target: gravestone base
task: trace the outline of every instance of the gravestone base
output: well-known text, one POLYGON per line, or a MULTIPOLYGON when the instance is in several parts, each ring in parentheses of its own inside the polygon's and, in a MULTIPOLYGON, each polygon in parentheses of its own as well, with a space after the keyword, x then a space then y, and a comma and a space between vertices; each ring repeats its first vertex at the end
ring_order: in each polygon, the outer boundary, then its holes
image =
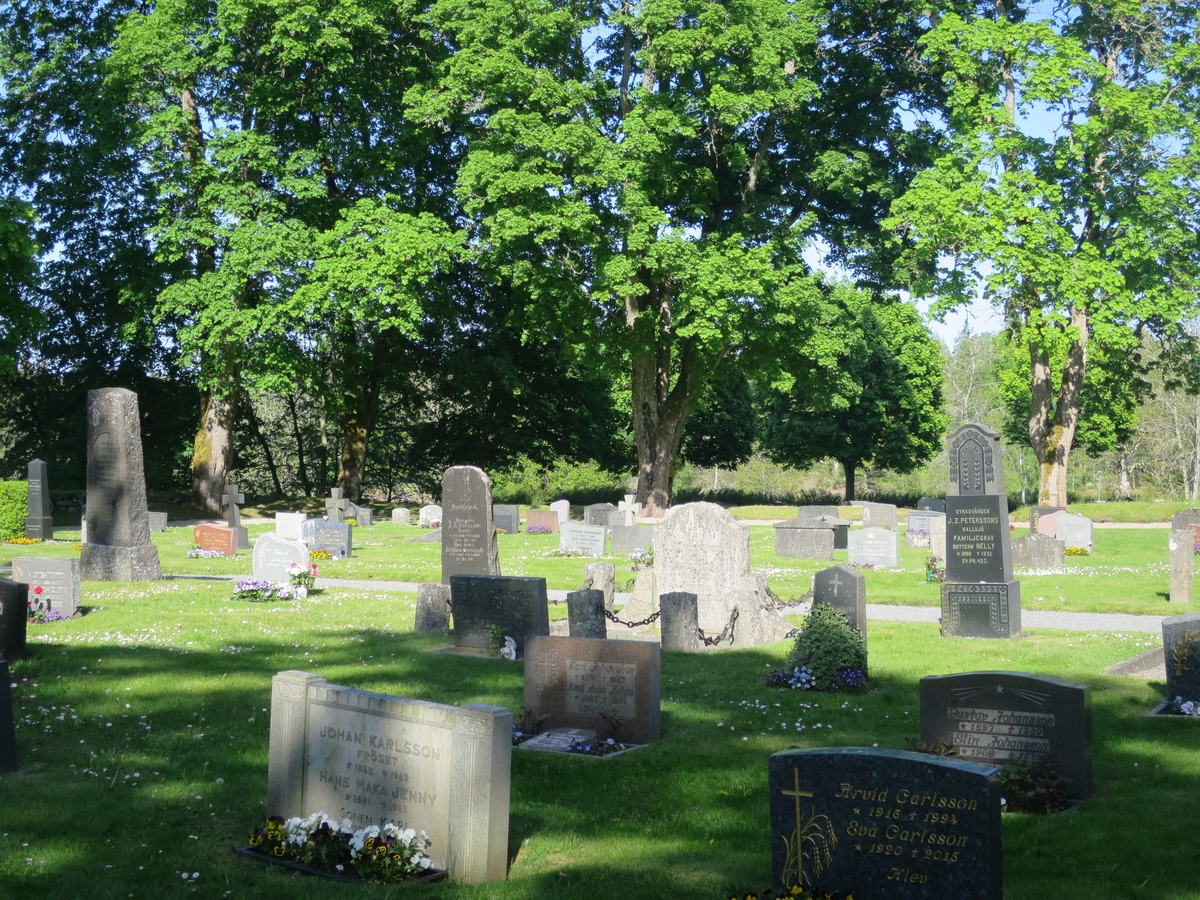
POLYGON ((25 537, 41 540, 52 540, 54 528, 52 517, 29 517, 25 519, 24 528, 25 537))
POLYGON ((162 572, 157 549, 153 544, 134 547, 120 547, 88 543, 83 545, 80 558, 80 578, 85 581, 137 581, 162 579, 162 572))
POLYGON ((236 547, 240 550, 247 550, 252 549, 248 537, 248 531, 246 527, 242 526, 236 526, 236 547))
POLYGON ((972 584, 946 583, 942 584, 942 636, 997 638, 1010 638, 1019 636, 1021 628, 1021 614, 1019 581, 1005 583, 978 583, 972 584))

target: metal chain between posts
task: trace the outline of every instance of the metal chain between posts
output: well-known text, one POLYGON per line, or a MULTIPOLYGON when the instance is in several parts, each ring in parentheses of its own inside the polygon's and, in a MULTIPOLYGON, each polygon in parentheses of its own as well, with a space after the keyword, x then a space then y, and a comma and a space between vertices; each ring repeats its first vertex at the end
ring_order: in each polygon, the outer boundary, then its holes
POLYGON ((725 627, 719 635, 711 638, 705 635, 701 629, 697 629, 699 638, 705 646, 714 646, 728 639, 731 646, 734 640, 734 629, 739 616, 739 611, 736 607, 732 613, 730 618, 725 627))
POLYGON ((605 609, 604 614, 607 619, 620 625, 630 628, 642 627, 651 624, 657 620, 661 614, 661 610, 655 612, 645 619, 638 622, 626 622, 621 620, 611 611, 605 609))

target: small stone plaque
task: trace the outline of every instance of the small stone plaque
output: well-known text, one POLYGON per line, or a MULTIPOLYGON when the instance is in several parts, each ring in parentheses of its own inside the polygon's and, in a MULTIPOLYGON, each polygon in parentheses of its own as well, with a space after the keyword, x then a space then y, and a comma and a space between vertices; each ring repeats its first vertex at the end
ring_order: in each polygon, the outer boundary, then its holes
POLYGON ((160 533, 165 532, 168 525, 168 513, 162 512, 148 511, 149 529, 151 533, 160 533))
POLYGON ((232 557, 236 555, 237 541, 237 533, 236 529, 220 526, 206 525, 198 525, 193 528, 193 543, 202 550, 215 550, 227 557, 232 557))
POLYGON ((652 525, 634 525, 630 526, 617 526, 611 529, 611 555, 627 555, 637 550, 651 550, 653 546, 653 536, 654 530, 652 525))
POLYGON ((419 510, 418 519, 418 525, 421 527, 430 527, 434 525, 439 525, 442 523, 443 515, 442 507, 438 505, 425 505, 419 510))
POLYGON ((1010 638, 1019 635, 1021 626, 1019 582, 1013 581, 1006 584, 979 583, 975 584, 943 583, 941 590, 942 604, 942 635, 947 636, 999 638, 1010 638))
POLYGON ((549 507, 551 511, 555 512, 558 517, 560 527, 569 520, 570 504, 568 500, 564 499, 560 499, 551 503, 549 507))
POLYGON ((536 527, 544 528, 550 533, 558 533, 559 529, 559 522, 558 515, 552 511, 548 510, 529 510, 526 515, 526 530, 536 527))
POLYGON ((411 511, 407 508, 397 507, 392 509, 391 514, 391 520, 392 524, 407 526, 411 526, 411 511))
POLYGON ((1085 799, 1094 793, 1090 752, 1092 729, 1089 686, 1051 677, 1015 672, 990 671, 924 677, 919 681, 921 742, 928 746, 952 743, 959 759, 999 766, 1011 760, 1038 761, 1050 753, 1059 772, 1070 781, 1067 796, 1073 800, 1085 799))
POLYGON ((577 522, 567 522, 559 525, 560 543, 560 549, 579 552, 592 556, 605 556, 607 529, 599 526, 591 526, 577 522))
POLYGON ((12 560, 13 580, 30 585, 30 598, 34 609, 46 612, 53 611, 68 617, 78 615, 82 604, 79 560, 72 558, 35 558, 17 557, 12 560))
POLYGON ((524 707, 535 711, 546 728, 568 727, 594 729, 601 738, 639 744, 657 741, 660 736, 660 646, 654 642, 555 637, 531 637, 526 644, 524 707))
POLYGON ((952 496, 947 499, 946 523, 948 551, 946 562, 946 580, 953 582, 1007 582, 1013 579, 1011 553, 1005 499, 997 496, 952 496))
POLYGON ((927 510, 932 511, 945 512, 945 501, 941 499, 923 497, 918 501, 917 508, 920 510, 927 510))
POLYGON ((573 745, 585 744, 596 741, 597 735, 595 731, 589 729, 571 728, 558 728, 549 730, 521 743, 518 749, 529 750, 536 750, 565 753, 570 752, 573 745))
POLYGON ((497 626, 504 635, 515 639, 518 651, 524 651, 526 636, 549 635, 548 601, 545 578, 466 575, 456 575, 450 579, 455 647, 486 649, 492 641, 491 626, 497 626))
POLYGON ((287 541, 303 540, 303 524, 307 519, 307 514, 300 512, 280 512, 275 514, 275 533, 277 537, 287 541))
POLYGON ((509 812, 512 716, 505 708, 475 704, 452 706, 334 686, 312 672, 282 671, 272 681, 267 813, 283 817, 306 816, 321 809, 335 819, 349 818, 357 828, 389 822, 428 833, 434 868, 447 868, 452 879, 462 882, 497 881, 506 878, 509 812))
POLYGON ((1064 543, 1064 547, 1084 549, 1090 553, 1093 548, 1093 520, 1085 516, 1072 514, 1067 512, 1060 512, 1056 518, 1056 538, 1064 543))
POLYGON ((603 526, 607 527, 609 514, 613 512, 617 511, 617 507, 610 503, 602 503, 600 504, 593 504, 585 507, 585 524, 603 526))
POLYGON ((1169 600, 1173 603, 1190 603, 1192 599, 1192 591, 1194 560, 1194 533, 1190 530, 1171 530, 1168 544, 1169 552, 1169 600))
POLYGON ((1192 701, 1200 701, 1200 613, 1190 613, 1164 619, 1162 623, 1163 644, 1167 686, 1166 699, 1171 702, 1177 697, 1192 701))
POLYGON ((854 564, 893 568, 899 566, 899 538, 896 532, 884 528, 868 527, 850 532, 848 545, 849 563, 854 564))
POLYGON ((302 523, 302 537, 310 552, 317 550, 329 553, 336 559, 346 558, 352 555, 352 543, 353 527, 347 523, 323 519, 309 519, 302 523))
POLYGON ((1047 535, 1031 533, 1011 541, 1013 566, 1028 569, 1063 569, 1065 564, 1065 543, 1047 535))
POLYGON ((775 524, 775 540, 774 551, 777 556, 821 560, 832 560, 834 548, 834 531, 828 528, 798 526, 793 522, 775 524))
POLYGON ((290 583, 290 567, 294 564, 307 569, 310 564, 308 547, 304 542, 284 540, 276 534, 268 532, 259 536, 255 542, 252 555, 253 574, 255 578, 285 584, 290 583))
POLYGON ((996 767, 905 751, 852 748, 783 751, 768 759, 773 884, 778 893, 799 885, 813 886, 817 891, 896 900, 1002 899, 1003 894, 1000 790, 996 767))
POLYGON ((859 630, 865 638, 867 634, 866 601, 866 579, 862 572, 846 565, 839 565, 817 572, 813 579, 813 605, 826 604, 845 612, 850 626, 859 630))
POLYGON ((897 529, 897 506, 890 504, 863 502, 861 507, 862 511, 862 522, 864 526, 871 527, 887 528, 893 530, 897 529))

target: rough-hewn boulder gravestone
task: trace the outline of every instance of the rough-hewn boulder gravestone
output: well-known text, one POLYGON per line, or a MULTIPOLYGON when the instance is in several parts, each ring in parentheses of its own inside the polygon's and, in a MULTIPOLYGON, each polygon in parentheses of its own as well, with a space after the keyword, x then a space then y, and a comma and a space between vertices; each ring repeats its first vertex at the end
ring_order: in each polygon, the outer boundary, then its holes
POLYGON ((88 479, 85 521, 87 538, 81 550, 81 577, 85 580, 120 581, 157 579, 162 575, 157 548, 152 544, 150 537, 137 397, 133 392, 119 388, 88 391, 88 479))
POLYGON ((568 500, 564 499, 560 499, 549 504, 549 509, 557 514, 560 526, 569 520, 570 504, 568 500))
POLYGON ((1035 763, 1050 753, 1060 774, 1070 781, 1066 796, 1073 800, 1085 799, 1093 794, 1091 755, 1092 721, 1088 685, 1019 672, 983 671, 921 678, 919 684, 921 743, 930 746, 952 743, 958 759, 1000 766, 1013 759, 1035 763))
POLYGON ((965 425, 948 440, 949 480, 946 502, 946 578, 942 586, 942 635, 1005 638, 1020 634, 1020 603, 1019 582, 1013 580, 1010 531, 999 435, 978 425, 965 425))
POLYGON ((603 590, 582 590, 567 593, 569 636, 575 638, 603 639, 607 638, 607 623, 604 604, 605 600, 603 590))
POLYGON ((851 748, 782 751, 768 758, 768 773, 773 882, 778 893, 797 885, 812 885, 821 891, 892 900, 997 900, 1002 898, 1002 850, 1000 791, 996 767, 905 751, 851 748))
POLYGON ((529 510, 526 514, 526 525, 527 533, 529 529, 537 527, 546 529, 550 533, 558 533, 559 529, 559 522, 557 514, 549 510, 529 510))
POLYGON ((353 527, 347 523, 321 519, 309 519, 302 523, 302 537, 310 552, 318 550, 329 553, 335 560, 352 556, 353 527))
POLYGON ((287 670, 276 675, 272 681, 267 814, 284 817, 303 816, 322 810, 335 819, 349 818, 357 828, 391 821, 427 834, 431 842, 428 852, 436 868, 447 868, 454 881, 478 883, 506 878, 509 813, 512 715, 504 708, 478 704, 452 706, 330 685, 317 674, 287 670))
POLYGON ((418 519, 418 523, 419 527, 430 527, 434 525, 440 525, 443 518, 443 510, 441 506, 437 505, 426 505, 419 510, 418 519))
POLYGON ((674 592, 660 595, 661 650, 667 651, 698 652, 702 649, 699 636, 697 595, 689 592, 674 592))
POLYGON ((326 512, 325 517, 330 521, 338 523, 343 523, 345 519, 345 514, 350 501, 344 498, 343 490, 339 488, 332 488, 330 492, 330 497, 325 500, 324 504, 326 512))
POLYGON ((659 595, 684 592, 697 594, 699 627, 709 638, 721 634, 729 625, 736 611, 732 641, 717 648, 758 646, 782 640, 794 627, 774 607, 767 590, 766 576, 750 572, 749 528, 736 520, 729 512, 712 503, 690 503, 671 508, 654 530, 654 568, 655 592, 659 595))
POLYGON ((492 641, 492 626, 497 627, 504 635, 514 638, 518 651, 523 652, 526 637, 536 635, 549 636, 548 601, 545 578, 466 575, 455 575, 450 582, 455 647, 486 649, 492 641))
POLYGON ((643 641, 598 640, 583 638, 533 637, 526 645, 524 707, 535 711, 543 730, 564 727, 593 729, 602 737, 624 742, 642 744, 657 741, 661 735, 660 705, 661 653, 658 643, 643 641))
POLYGON ((1056 521, 1054 517, 1066 509, 1058 507, 1030 507, 1030 530, 1055 537, 1056 521), (1048 521, 1042 524, 1043 517, 1048 521))
POLYGON ((33 602, 33 608, 48 612, 53 611, 67 617, 78 615, 82 605, 79 560, 56 558, 31 558, 17 557, 12 560, 13 581, 30 585, 30 598, 33 602), (37 586, 42 588, 41 594, 35 593, 37 586))
POLYGON ((210 551, 216 551, 227 557, 235 557, 237 550, 237 534, 235 530, 226 527, 203 524, 193 527, 193 543, 200 549, 210 551))
POLYGON ((275 535, 284 540, 303 540, 303 524, 307 519, 307 514, 300 512, 280 512, 275 514, 275 535))
POLYGON ((936 511, 945 513, 945 500, 923 497, 918 500, 917 508, 920 510, 936 511))
POLYGON ((585 507, 585 523, 591 525, 598 525, 607 527, 609 514, 617 510, 617 507, 610 503, 602 503, 600 504, 593 504, 585 507))
POLYGON ((463 574, 496 576, 501 575, 497 541, 492 515, 491 483, 487 475, 481 469, 471 466, 456 466, 445 470, 443 477, 442 504, 443 508, 441 564, 443 584, 449 584, 452 576, 463 574))
POLYGON ((244 494, 240 491, 238 485, 234 483, 228 483, 226 493, 222 498, 221 503, 228 506, 227 521, 227 527, 234 531, 236 535, 236 549, 250 549, 247 529, 241 525, 239 504, 245 503, 244 494))
POLYGON ((611 528, 611 555, 627 555, 637 550, 650 550, 653 545, 653 525, 633 525, 631 526, 618 526, 611 528))
POLYGON ((357 527, 369 527, 373 525, 373 510, 369 507, 361 506, 352 502, 347 502, 345 516, 354 519, 357 527))
POLYGON ((514 504, 493 504, 493 520, 495 528, 508 534, 519 534, 519 506, 514 504))
POLYGON ((615 588, 615 565, 608 563, 590 563, 585 566, 585 576, 582 590, 601 590, 604 595, 604 608, 610 612, 613 608, 615 588))
POLYGON ((411 511, 407 508, 398 507, 391 510, 391 523, 406 526, 411 525, 411 511))
POLYGON ((1088 517, 1064 512, 1060 512, 1056 518, 1056 538, 1064 543, 1065 547, 1078 548, 1086 550, 1090 553, 1093 548, 1093 521, 1088 517))
POLYGON ((52 503, 50 499, 46 474, 46 463, 39 459, 33 459, 27 465, 27 516, 24 523, 24 531, 25 537, 41 540, 49 540, 53 539, 52 503))
POLYGON ((870 527, 887 528, 893 530, 897 529, 897 506, 890 504, 863 502, 861 506, 862 512, 862 525, 870 527))
POLYGON ((148 511, 148 519, 149 529, 151 533, 160 533, 165 532, 169 521, 167 512, 162 512, 148 511))
POLYGON ((899 566, 899 534, 888 529, 875 527, 867 527, 850 533, 848 543, 849 564, 868 565, 879 567, 893 568, 899 566))
POLYGON ((414 633, 449 633, 450 605, 450 589, 447 585, 427 583, 418 584, 414 633))
POLYGON ((25 583, 0 578, 0 657, 10 661, 22 658, 26 655, 26 640, 30 586, 25 583))
POLYGON ((559 526, 560 544, 560 549, 584 553, 591 556, 605 556, 607 529, 599 526, 591 526, 577 522, 565 522, 559 526))
POLYGON ((850 626, 859 630, 865 638, 867 633, 865 576, 862 572, 846 565, 839 565, 814 573, 812 605, 825 604, 844 611, 850 626))
POLYGON ((1177 696, 1186 701, 1200 701, 1200 613, 1190 613, 1164 619, 1162 623, 1163 644, 1167 686, 1166 699, 1172 702, 1177 696))
POLYGON ((303 541, 293 541, 285 540, 273 533, 268 532, 259 536, 255 541, 252 556, 253 577, 285 584, 290 583, 290 568, 294 563, 307 569, 310 565, 309 548, 303 541))
POLYGON ((793 521, 775 524, 775 540, 774 551, 777 556, 822 560, 832 560, 834 548, 834 530, 822 527, 809 527, 798 525, 793 521))
POLYGON ((1065 544, 1056 538, 1037 533, 1029 533, 1011 541, 1013 566, 1028 569, 1063 569, 1065 565, 1065 544))
POLYGON ((1193 532, 1189 530, 1171 530, 1168 544, 1169 554, 1169 600, 1173 603, 1190 603, 1192 599, 1192 591, 1194 556, 1193 532))

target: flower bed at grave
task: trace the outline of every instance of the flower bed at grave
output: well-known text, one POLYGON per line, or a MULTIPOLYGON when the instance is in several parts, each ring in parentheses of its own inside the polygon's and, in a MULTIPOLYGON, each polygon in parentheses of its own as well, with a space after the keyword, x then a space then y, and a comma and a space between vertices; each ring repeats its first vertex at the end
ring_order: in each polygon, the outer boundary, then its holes
POLYGON ((27 601, 27 624, 42 624, 62 620, 69 618, 56 611, 44 607, 40 596, 44 593, 44 589, 40 584, 31 588, 32 598, 27 601))
POLYGON ((40 539, 22 536, 9 538, 4 542, 11 544, 25 545, 29 544, 40 543, 40 539))
POLYGON ((326 551, 318 550, 311 550, 309 554, 310 558, 311 559, 332 560, 332 554, 326 551))
POLYGON ((1090 556, 1090 552, 1087 548, 1075 547, 1066 547, 1064 551, 1065 555, 1070 556, 1090 556))
POLYGON ((527 527, 526 534, 549 534, 553 533, 550 527, 537 525, 527 527))
POLYGON ((195 558, 221 558, 225 556, 224 552, 217 550, 203 549, 199 547, 193 547, 186 552, 186 557, 190 559, 195 558))
POLYGON ((1186 701, 1180 696, 1176 696, 1174 700, 1167 703, 1161 714, 1172 714, 1186 716, 1200 717, 1200 703, 1193 701, 1186 701))
POLYGON ((261 579, 243 579, 236 584, 232 599, 254 602, 264 602, 271 599, 286 600, 307 598, 307 587, 279 583, 261 579))
POLYGON ((654 559, 653 548, 635 548, 629 555, 629 559, 635 563, 647 566, 652 566, 654 559))
POLYGON ((925 570, 926 578, 926 583, 943 582, 945 579, 945 572, 944 561, 940 558, 932 555, 926 558, 926 566, 925 570))
POLYGON ((728 900, 854 900, 853 895, 836 892, 827 892, 817 888, 794 886, 784 889, 777 894, 769 890, 760 893, 748 892, 741 894, 728 894, 728 900))

